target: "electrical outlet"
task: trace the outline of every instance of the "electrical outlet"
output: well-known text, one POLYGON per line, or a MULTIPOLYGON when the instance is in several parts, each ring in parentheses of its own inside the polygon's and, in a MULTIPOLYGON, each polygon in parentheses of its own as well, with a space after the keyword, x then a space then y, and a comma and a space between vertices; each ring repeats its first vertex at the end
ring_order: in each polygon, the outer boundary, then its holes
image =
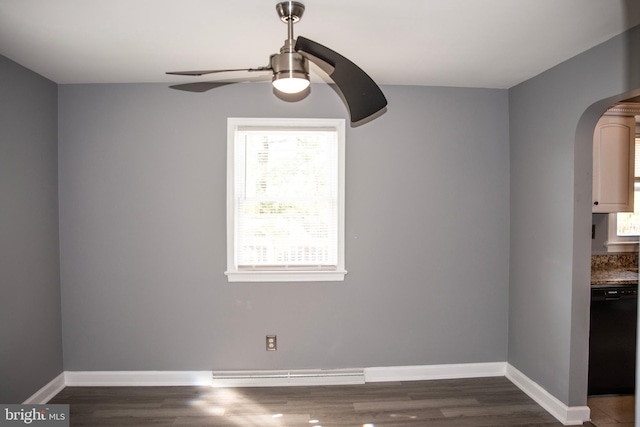
POLYGON ((266 338, 266 350, 269 351, 276 351, 277 349, 277 336, 275 335, 267 335, 266 338))

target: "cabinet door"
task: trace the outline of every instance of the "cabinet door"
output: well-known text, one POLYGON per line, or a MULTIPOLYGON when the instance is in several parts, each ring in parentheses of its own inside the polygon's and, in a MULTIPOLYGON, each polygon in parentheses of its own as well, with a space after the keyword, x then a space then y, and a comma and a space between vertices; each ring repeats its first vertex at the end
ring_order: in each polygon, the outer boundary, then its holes
POLYGON ((635 117, 613 116, 603 116, 599 121, 594 132, 593 165, 593 213, 633 212, 634 206, 634 177, 635 143, 635 117))

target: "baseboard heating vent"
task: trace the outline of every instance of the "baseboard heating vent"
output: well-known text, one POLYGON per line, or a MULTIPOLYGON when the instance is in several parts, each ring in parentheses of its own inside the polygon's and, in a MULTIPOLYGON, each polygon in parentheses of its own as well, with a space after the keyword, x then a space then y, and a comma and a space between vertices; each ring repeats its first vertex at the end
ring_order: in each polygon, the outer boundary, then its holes
POLYGON ((283 386, 339 385, 360 384, 365 384, 364 369, 332 369, 328 370, 320 369, 314 369, 310 370, 293 370, 281 371, 271 370, 249 371, 213 371, 212 376, 212 387, 258 387, 283 386))

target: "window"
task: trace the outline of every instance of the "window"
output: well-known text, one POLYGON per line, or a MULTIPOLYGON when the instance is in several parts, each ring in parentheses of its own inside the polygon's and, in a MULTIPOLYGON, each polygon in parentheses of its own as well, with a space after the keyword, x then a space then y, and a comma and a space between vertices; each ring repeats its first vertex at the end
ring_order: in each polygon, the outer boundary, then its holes
POLYGON ((633 252, 638 251, 638 245, 640 233, 640 136, 636 133, 635 146, 634 187, 634 212, 624 213, 613 213, 609 215, 608 238, 606 245, 609 252, 633 252))
POLYGON ((284 119, 228 118, 227 174, 227 275, 230 282, 283 281, 344 281, 345 270, 344 251, 344 146, 345 121, 341 119, 284 119))

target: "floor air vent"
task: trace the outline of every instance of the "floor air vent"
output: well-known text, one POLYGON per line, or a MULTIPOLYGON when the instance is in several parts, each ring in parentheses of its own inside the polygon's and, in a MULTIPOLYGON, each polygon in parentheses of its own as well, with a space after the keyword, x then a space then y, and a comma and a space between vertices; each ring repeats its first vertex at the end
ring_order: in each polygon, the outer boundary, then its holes
POLYGON ((364 384, 365 380, 363 369, 344 369, 326 370, 319 369, 315 370, 262 371, 214 371, 212 375, 212 386, 217 387, 247 387, 290 386, 333 385, 364 384))

